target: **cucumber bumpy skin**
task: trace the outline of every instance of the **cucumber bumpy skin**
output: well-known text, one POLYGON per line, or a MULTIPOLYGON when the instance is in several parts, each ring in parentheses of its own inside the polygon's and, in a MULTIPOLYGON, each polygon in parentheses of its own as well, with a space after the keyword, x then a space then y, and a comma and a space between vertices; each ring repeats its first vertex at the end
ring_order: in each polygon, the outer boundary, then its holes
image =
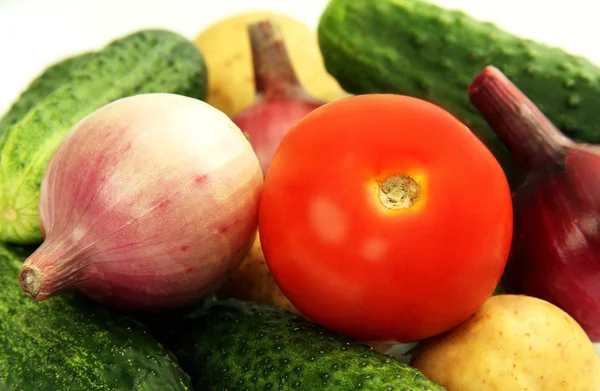
POLYGON ((140 323, 127 316, 112 313, 79 294, 73 292, 39 303, 28 298, 21 290, 17 279, 21 265, 31 251, 0 245, 0 375, 0 389, 15 391, 60 391, 65 390, 92 391, 134 390, 139 391, 191 390, 190 378, 181 368, 173 354, 157 342, 140 323))
POLYGON ((421 0, 331 0, 321 17, 318 28, 319 43, 327 69, 347 91, 354 94, 373 93, 397 93, 424 99, 443 107, 467 125, 491 149, 511 178, 514 165, 507 150, 469 100, 467 89, 474 77, 488 65, 494 65, 507 75, 564 133, 578 141, 593 143, 600 142, 600 124, 597 113, 600 103, 600 68, 584 58, 571 55, 562 50, 514 36, 490 23, 476 20, 459 11, 444 9, 421 0))
POLYGON ((205 100, 207 84, 206 68, 202 55, 193 43, 178 34, 163 30, 142 30, 114 41, 79 67, 57 88, 34 106, 18 121, 8 128, 0 144, 0 241, 22 244, 34 244, 42 241, 38 207, 40 189, 45 170, 52 155, 68 131, 79 121, 98 108, 120 98, 143 93, 163 92, 179 94, 205 100))
POLYGON ((14 102, 0 120, 0 141, 2 140, 7 128, 16 123, 30 110, 39 102, 43 100, 70 78, 73 73, 87 61, 91 59, 94 54, 93 52, 88 52, 59 61, 45 68, 40 75, 36 77, 14 102))
POLYGON ((369 390, 440 391, 446 389, 428 380, 417 370, 354 340, 336 334, 299 316, 271 305, 228 299, 220 302, 214 302, 191 314, 174 334, 170 343, 183 368, 191 376, 193 385, 198 389, 235 391, 252 390, 369 390))

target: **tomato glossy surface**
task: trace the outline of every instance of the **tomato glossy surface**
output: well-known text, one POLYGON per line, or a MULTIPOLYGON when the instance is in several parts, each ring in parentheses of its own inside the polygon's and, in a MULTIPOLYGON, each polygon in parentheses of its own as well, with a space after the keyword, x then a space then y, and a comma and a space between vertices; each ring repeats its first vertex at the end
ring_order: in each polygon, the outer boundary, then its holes
POLYGON ((464 125, 441 108, 421 100, 397 95, 361 95, 334 101, 312 112, 291 129, 277 150, 266 176, 260 203, 259 226, 263 249, 268 264, 282 291, 305 315, 331 329, 364 341, 416 341, 445 331, 463 321, 476 311, 494 290, 505 267, 512 235, 512 211, 511 196, 505 175, 492 154, 464 125), (388 209, 380 199, 379 188, 387 178, 401 174, 413 178, 420 189, 415 203, 404 209, 388 209))

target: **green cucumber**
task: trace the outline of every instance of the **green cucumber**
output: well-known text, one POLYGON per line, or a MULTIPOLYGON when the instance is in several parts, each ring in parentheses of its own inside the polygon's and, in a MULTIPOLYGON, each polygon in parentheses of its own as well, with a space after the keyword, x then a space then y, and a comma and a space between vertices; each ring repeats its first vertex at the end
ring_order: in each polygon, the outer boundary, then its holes
POLYGON ((206 67, 202 55, 192 42, 173 32, 162 30, 142 30, 114 41, 76 69, 66 78, 62 79, 59 87, 41 99, 18 121, 6 129, 6 133, 0 144, 0 241, 22 244, 34 244, 42 241, 38 209, 39 195, 42 179, 49 160, 68 130, 87 115, 102 106, 120 98, 143 93, 164 92, 180 94, 203 100, 206 96, 207 80, 206 67))
POLYGON ((444 388, 428 380, 417 370, 354 340, 338 335, 301 317, 271 305, 229 299, 221 302, 214 301, 188 316, 177 331, 172 334, 170 343, 183 368, 191 376, 193 385, 198 389, 239 391, 248 390, 369 390, 440 391, 444 388))
POLYGON ((191 390, 190 377, 182 370, 173 354, 157 342, 140 323, 127 316, 112 313, 81 295, 71 292, 43 302, 34 302, 21 292, 18 280, 20 266, 31 251, 0 245, 0 370, 0 389, 15 391, 54 391, 71 390, 84 391, 135 390, 140 391, 191 390))
POLYGON ((443 107, 462 121, 481 139, 496 156, 511 178, 514 171, 514 165, 506 149, 482 117, 470 103, 467 90, 474 77, 488 65, 494 65, 505 73, 564 133, 578 141, 600 143, 600 122, 597 117, 597 111, 600 106, 600 68, 584 58, 567 53, 563 50, 520 38, 505 31, 490 23, 479 21, 459 11, 445 9, 421 0, 331 0, 321 17, 318 27, 318 37, 326 68, 348 92, 355 94, 374 93, 397 93, 424 99, 443 107))
POLYGON ((47 67, 39 76, 35 78, 10 107, 6 113, 0 119, 0 140, 1 140, 7 128, 15 123, 20 119, 39 102, 46 98, 48 95, 61 86, 65 80, 68 80, 74 71, 87 61, 91 59, 94 53, 88 52, 61 60, 47 67))

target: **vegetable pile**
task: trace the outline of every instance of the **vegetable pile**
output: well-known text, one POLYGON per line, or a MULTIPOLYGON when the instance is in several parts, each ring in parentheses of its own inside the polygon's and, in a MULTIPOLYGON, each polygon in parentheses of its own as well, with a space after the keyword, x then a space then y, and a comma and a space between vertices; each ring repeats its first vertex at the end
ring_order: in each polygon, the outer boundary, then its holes
POLYGON ((191 40, 168 30, 141 30, 115 40, 99 51, 82 53, 51 65, 31 82, 0 120, 0 368, 0 388, 12 390, 424 390, 435 391, 600 390, 600 357, 592 342, 600 342, 600 188, 597 182, 600 152, 595 106, 600 104, 600 67, 558 49, 520 38, 467 15, 418 0, 330 0, 315 31, 290 17, 268 12, 251 12, 222 19, 191 40), (405 354, 391 353, 407 344, 413 348, 405 354))

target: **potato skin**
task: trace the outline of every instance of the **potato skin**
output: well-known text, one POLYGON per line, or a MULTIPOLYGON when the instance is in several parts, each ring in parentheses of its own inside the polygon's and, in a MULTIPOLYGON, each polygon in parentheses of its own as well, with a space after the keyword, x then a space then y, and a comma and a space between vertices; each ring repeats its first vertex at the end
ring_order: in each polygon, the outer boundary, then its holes
POLYGON ((474 316, 462 324, 446 333, 422 342, 415 350, 411 363, 426 376, 446 387, 448 391, 600 391, 600 359, 592 343, 579 324, 563 310, 543 300, 527 296, 503 294, 489 298, 474 316))
POLYGON ((254 244, 239 268, 234 271, 227 282, 221 287, 217 293, 218 298, 227 298, 231 297, 239 299, 270 304, 300 315, 301 314, 286 297, 280 289, 271 274, 263 254, 259 235, 257 234, 254 244))

